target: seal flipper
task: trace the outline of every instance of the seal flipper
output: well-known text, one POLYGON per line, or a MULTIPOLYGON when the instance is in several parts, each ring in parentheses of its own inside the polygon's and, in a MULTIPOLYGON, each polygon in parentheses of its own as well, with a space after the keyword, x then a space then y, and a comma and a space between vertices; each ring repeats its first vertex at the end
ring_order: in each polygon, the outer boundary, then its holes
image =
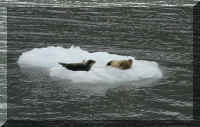
POLYGON ((66 68, 68 68, 69 64, 63 63, 58 63, 61 65, 66 68))
POLYGON ((77 71, 81 68, 79 66, 78 68, 76 64, 72 64, 62 63, 58 63, 61 65, 65 68, 73 71, 77 71))

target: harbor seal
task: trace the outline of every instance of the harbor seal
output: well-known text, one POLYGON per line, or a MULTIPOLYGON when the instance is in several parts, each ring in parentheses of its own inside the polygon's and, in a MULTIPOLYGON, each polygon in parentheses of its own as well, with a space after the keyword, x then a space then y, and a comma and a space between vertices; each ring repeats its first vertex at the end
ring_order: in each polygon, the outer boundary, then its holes
POLYGON ((85 62, 86 61, 84 61, 80 63, 58 63, 67 69, 74 71, 88 71, 92 68, 91 67, 97 62, 93 60, 89 60, 85 62))
POLYGON ((131 68, 133 61, 134 60, 131 59, 127 60, 112 60, 107 63, 106 66, 110 66, 116 68, 124 70, 131 68))

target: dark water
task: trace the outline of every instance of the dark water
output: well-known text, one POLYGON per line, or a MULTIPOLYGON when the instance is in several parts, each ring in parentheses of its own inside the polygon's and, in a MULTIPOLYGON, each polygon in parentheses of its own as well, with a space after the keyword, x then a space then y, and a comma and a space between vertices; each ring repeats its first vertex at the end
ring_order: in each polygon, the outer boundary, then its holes
POLYGON ((54 7, 139 7, 137 6, 142 7, 157 6, 161 7, 166 6, 176 6, 174 7, 181 6, 193 6, 200 0, 0 0, 0 6, 15 6, 22 7, 26 6, 33 7, 45 7, 49 6, 54 7))
POLYGON ((6 8, 2 8, 4 7, 0 8, 0 124, 1 126, 2 122, 6 120, 6 112, 7 106, 6 102, 7 96, 6 94, 7 94, 6 90, 7 92, 6 76, 6 16, 5 18, 6 12, 6 8))
POLYGON ((192 119, 192 110, 193 104, 192 99, 192 43, 192 7, 146 7, 141 8, 127 7, 113 7, 108 8, 70 8, 66 9, 44 8, 8 8, 8 15, 8 89, 8 119, 15 119, 87 119, 91 120, 96 119, 143 119, 147 120, 154 119, 192 119), (124 87, 120 87, 109 89, 103 94, 97 94, 90 91, 74 88, 70 83, 54 80, 44 74, 45 72, 28 74, 16 64, 17 61, 22 52, 35 48, 50 46, 56 46, 69 47, 73 44, 79 46, 84 49, 91 52, 104 51, 117 54, 133 56, 138 59, 153 61, 157 62, 162 70, 164 75, 161 80, 153 82, 153 86, 135 88, 126 83, 124 87))

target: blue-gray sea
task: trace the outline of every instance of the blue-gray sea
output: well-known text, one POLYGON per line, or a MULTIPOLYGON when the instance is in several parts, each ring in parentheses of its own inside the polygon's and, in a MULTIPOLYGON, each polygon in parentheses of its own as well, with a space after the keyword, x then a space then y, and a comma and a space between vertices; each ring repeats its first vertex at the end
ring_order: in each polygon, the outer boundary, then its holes
POLYGON ((193 118, 193 88, 192 77, 193 70, 192 63, 193 59, 192 16, 192 7, 198 1, 186 0, 165 0, 151 0, 147 2, 146 0, 123 0, 86 0, 88 1, 41 0, 41 2, 24 0, 3 1, 1 0, 0 5, 10 7, 10 8, 0 7, 0 17, 0 55, 0 115, 1 121, 6 120, 6 111, 9 110, 8 119, 23 119, 44 120, 49 119, 102 120, 119 120, 134 119, 153 120, 157 119, 168 120, 187 120, 193 118), (42 75, 27 76, 16 63, 20 55, 24 52, 35 48, 39 48, 49 46, 60 46, 68 48, 73 44, 79 46, 85 50, 92 52, 101 51, 134 57, 143 60, 154 61, 158 63, 163 73, 163 78, 158 81, 155 81, 151 87, 131 87, 127 84, 127 88, 115 88, 109 89, 103 94, 97 94, 72 88, 71 89, 69 83, 56 81, 47 76, 42 75), (6 48, 8 48, 8 82, 8 86, 6 82, 6 48), (42 6, 59 7, 57 8, 11 8, 12 7, 38 7, 42 6), (6 12, 8 15, 8 27, 6 32, 6 12), (8 100, 8 110, 7 107, 6 100, 8 100), (6 94, 8 89, 8 99, 6 94), (5 36, 8 31, 8 37, 5 36), (8 39, 8 44, 5 40, 8 39), (36 79, 31 78, 36 76, 36 79))

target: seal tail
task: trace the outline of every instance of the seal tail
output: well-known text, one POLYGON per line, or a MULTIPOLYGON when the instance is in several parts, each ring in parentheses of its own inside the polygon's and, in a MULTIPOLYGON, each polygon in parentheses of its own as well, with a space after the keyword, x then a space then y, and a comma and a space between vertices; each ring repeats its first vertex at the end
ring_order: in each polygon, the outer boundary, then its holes
POLYGON ((68 68, 68 64, 64 63, 60 63, 60 62, 58 63, 64 67, 68 68))

